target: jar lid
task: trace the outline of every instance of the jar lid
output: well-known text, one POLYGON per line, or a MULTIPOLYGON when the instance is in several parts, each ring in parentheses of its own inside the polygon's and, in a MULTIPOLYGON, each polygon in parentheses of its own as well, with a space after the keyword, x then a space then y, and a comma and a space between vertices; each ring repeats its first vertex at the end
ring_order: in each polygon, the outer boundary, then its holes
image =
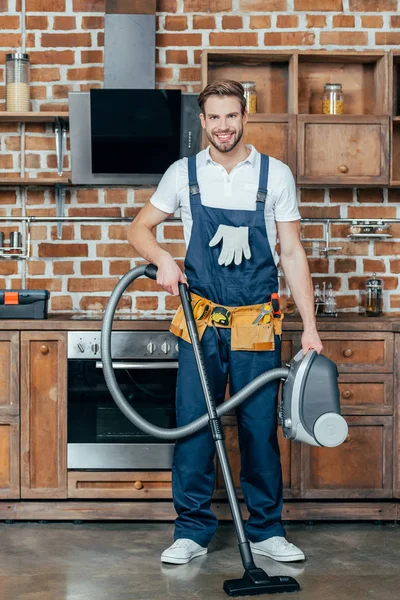
POLYGON ((340 89, 342 88, 342 84, 340 83, 326 83, 324 86, 325 89, 340 89))
POLYGON ((377 277, 376 278, 376 273, 373 273, 373 274, 372 278, 370 278, 366 279, 366 285, 369 287, 382 287, 383 285, 383 281, 381 278, 377 277))
POLYGON ((251 87, 256 85, 257 84, 253 81, 245 81, 240 84, 244 87, 251 87))
POLYGON ((29 54, 25 53, 17 52, 13 53, 10 53, 6 54, 6 60, 24 60, 29 61, 29 54))

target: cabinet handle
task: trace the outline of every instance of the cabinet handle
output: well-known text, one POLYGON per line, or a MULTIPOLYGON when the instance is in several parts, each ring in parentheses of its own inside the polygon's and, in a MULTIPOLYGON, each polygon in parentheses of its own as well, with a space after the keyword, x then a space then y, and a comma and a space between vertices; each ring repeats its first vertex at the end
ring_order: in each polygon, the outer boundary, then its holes
POLYGON ((350 434, 349 433, 344 441, 344 443, 348 443, 352 441, 352 438, 350 434))
POLYGON ((142 489, 144 486, 142 482, 138 480, 139 481, 135 481, 134 486, 135 489, 138 490, 142 489))
POLYGON ((44 344, 40 347, 40 351, 43 355, 47 355, 49 353, 49 349, 48 345, 44 344))
POLYGON ((347 358, 351 357, 353 355, 353 351, 352 350, 348 348, 343 351, 343 356, 347 358))
POLYGON ((344 399, 348 399, 352 398, 353 394, 353 392, 352 391, 347 389, 348 390, 346 390, 342 392, 342 396, 344 399))
POLYGON ((343 164, 338 167, 339 172, 344 174, 348 172, 349 169, 348 168, 346 165, 343 164))

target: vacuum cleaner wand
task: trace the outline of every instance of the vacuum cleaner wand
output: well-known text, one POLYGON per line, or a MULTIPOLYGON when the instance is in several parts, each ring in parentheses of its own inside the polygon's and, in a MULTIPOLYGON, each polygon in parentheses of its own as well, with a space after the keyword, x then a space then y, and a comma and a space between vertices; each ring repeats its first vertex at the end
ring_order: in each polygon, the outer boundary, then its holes
POLYGON ((271 593, 299 591, 300 587, 297 581, 293 577, 277 576, 271 577, 262 569, 255 566, 249 542, 245 533, 243 520, 235 491, 232 475, 225 446, 223 428, 220 418, 217 413, 215 401, 213 397, 207 374, 203 355, 192 310, 190 293, 186 284, 180 282, 179 291, 188 329, 203 390, 209 417, 209 425, 214 441, 228 497, 229 504, 238 540, 239 549, 245 572, 243 578, 225 581, 223 587, 224 591, 231 596, 258 595, 271 593))

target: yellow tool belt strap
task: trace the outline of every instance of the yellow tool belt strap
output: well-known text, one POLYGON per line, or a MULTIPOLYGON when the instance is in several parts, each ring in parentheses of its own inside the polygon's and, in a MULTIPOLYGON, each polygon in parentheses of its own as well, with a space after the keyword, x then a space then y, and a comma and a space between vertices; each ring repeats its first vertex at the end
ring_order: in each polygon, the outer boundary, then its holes
MULTIPOLYGON (((275 334, 281 335, 282 329, 282 321, 285 316, 281 313, 278 318, 274 317, 272 312, 266 315, 260 320, 259 324, 253 324, 261 311, 268 303, 230 307, 217 304, 192 292, 191 293, 191 299, 192 307, 197 315, 204 313, 204 316, 195 318, 197 327, 203 330, 205 326, 211 326, 223 328, 235 328, 243 326, 258 328, 263 325, 267 325, 272 326, 275 334), (221 308, 229 312, 229 323, 225 325, 211 318, 214 309, 221 308)), ((184 318, 182 305, 180 305, 174 317, 169 330, 178 337, 182 337, 182 329, 184 318)), ((270 349, 270 343, 264 345, 261 341, 254 345, 254 349, 270 349)))

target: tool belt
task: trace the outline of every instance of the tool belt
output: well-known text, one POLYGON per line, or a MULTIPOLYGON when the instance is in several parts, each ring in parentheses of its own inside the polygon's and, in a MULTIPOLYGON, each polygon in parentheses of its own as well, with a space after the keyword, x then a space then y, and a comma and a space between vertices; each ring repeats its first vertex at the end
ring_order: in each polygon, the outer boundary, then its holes
MULTIPOLYGON (((231 350, 261 351, 275 350, 275 335, 281 336, 283 315, 280 310, 278 294, 273 294, 269 303, 244 306, 230 307, 217 304, 192 292, 191 295, 191 303, 200 341, 207 327, 231 329, 231 350)), ((182 305, 177 309, 170 326, 170 331, 175 335, 190 343, 190 338, 182 305)))

